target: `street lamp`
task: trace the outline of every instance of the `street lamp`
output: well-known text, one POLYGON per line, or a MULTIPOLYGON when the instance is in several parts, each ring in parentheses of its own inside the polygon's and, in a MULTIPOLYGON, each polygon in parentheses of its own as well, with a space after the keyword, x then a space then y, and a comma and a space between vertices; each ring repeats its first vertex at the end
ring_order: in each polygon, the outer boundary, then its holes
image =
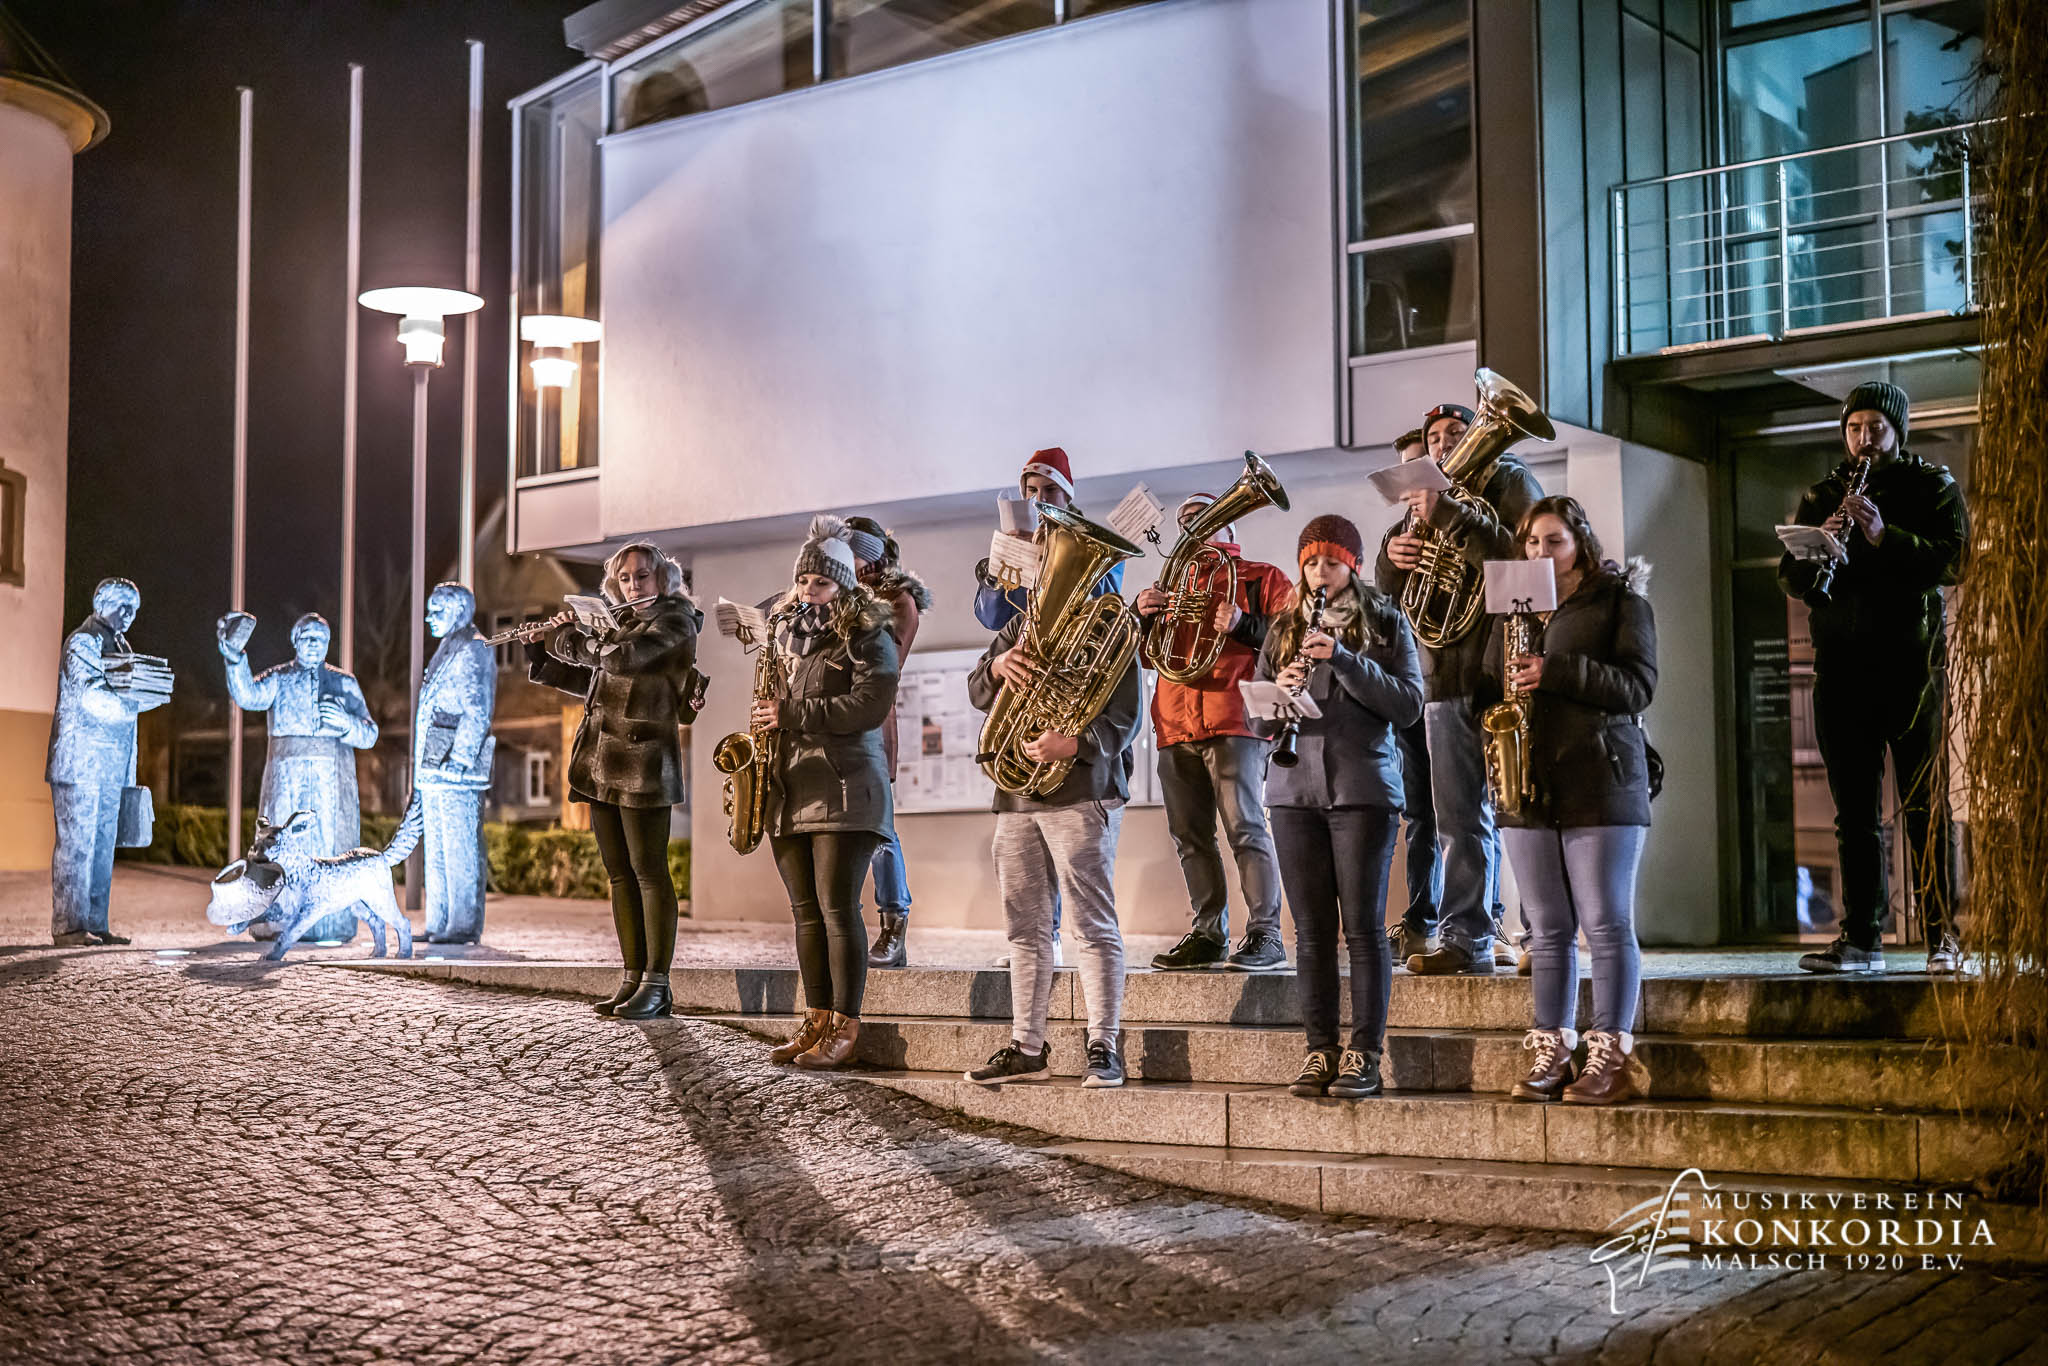
MULTIPOLYGON (((392 286, 366 290, 357 300, 365 307, 400 316, 398 334, 414 377, 410 587, 408 736, 416 748, 418 695, 423 673, 421 630, 425 611, 425 527, 426 515, 428 382, 431 371, 442 364, 445 316, 469 314, 483 307, 484 299, 468 291, 430 286, 392 286)), ((417 855, 407 863, 406 898, 409 910, 421 905, 417 855)))
POLYGON ((572 354, 575 345, 600 341, 603 327, 598 320, 564 315, 526 315, 519 320, 520 338, 533 346, 535 354, 530 363, 536 387, 564 389, 573 381, 579 365, 572 354))

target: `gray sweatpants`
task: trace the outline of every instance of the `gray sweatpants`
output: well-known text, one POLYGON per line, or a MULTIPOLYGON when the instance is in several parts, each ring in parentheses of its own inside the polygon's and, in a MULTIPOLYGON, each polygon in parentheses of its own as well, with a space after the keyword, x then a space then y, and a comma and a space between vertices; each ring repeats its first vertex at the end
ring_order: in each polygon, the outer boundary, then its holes
POLYGON ((1074 805, 1023 812, 997 812, 992 849, 1011 947, 1010 965, 1014 1040, 1032 1054, 1044 1044, 1050 996, 1055 976, 1052 942, 1054 907, 1063 901, 1070 943, 1078 940, 1080 977, 1085 999, 1089 1041, 1117 1042, 1124 981, 1123 945, 1114 903, 1113 868, 1123 803, 1086 801, 1074 805))
POLYGON ((1228 888, 1216 840, 1219 819, 1235 860, 1246 902, 1246 931, 1280 935, 1281 878, 1263 800, 1267 742, 1250 737, 1230 735, 1183 742, 1159 749, 1158 771, 1168 826, 1191 898, 1194 931, 1222 943, 1229 939, 1228 888))

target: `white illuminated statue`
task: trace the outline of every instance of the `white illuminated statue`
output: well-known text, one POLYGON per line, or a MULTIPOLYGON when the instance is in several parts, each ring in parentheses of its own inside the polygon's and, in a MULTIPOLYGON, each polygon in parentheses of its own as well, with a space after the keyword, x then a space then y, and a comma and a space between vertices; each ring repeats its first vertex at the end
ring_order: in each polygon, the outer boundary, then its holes
POLYGON ((426 608, 427 629, 441 641, 422 677, 414 733, 414 782, 424 810, 424 897, 427 940, 436 943, 476 943, 482 934, 487 872, 482 839, 483 802, 491 784, 495 742, 490 733, 497 675, 496 655, 474 626, 475 598, 468 588, 446 581, 433 589, 426 608))

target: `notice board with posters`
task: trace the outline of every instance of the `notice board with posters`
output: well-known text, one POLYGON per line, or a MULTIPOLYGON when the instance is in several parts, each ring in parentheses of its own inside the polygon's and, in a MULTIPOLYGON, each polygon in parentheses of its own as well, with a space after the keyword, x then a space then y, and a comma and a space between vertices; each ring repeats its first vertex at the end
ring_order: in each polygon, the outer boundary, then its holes
MULTIPOLYGON (((975 709, 968 698, 967 680, 983 651, 970 648, 942 651, 914 651, 900 672, 897 696, 898 758, 893 782, 897 812, 989 811, 996 790, 974 759, 985 714, 975 709)), ((1133 804, 1156 804, 1156 765, 1149 719, 1142 724, 1133 755, 1132 796, 1133 804)), ((1142 670, 1145 709, 1148 715, 1153 675, 1142 670)))

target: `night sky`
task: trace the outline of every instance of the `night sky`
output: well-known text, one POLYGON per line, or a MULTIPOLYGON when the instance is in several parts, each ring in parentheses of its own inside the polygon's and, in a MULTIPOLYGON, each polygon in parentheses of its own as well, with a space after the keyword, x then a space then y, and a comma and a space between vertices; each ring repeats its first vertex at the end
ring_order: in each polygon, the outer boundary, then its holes
MULTIPOLYGON (((112 121, 108 141, 76 158, 66 628, 84 617, 94 583, 112 573, 136 579, 144 597, 135 646, 173 658, 183 702, 225 695, 212 624, 228 608, 233 409, 237 85, 255 90, 248 576, 248 608, 260 618, 251 656, 259 667, 286 657, 289 620, 308 609, 339 620, 348 62, 365 65, 363 287, 375 287, 377 259, 395 245, 445 258, 450 282, 461 282, 465 200, 467 37, 486 43, 478 464, 480 517, 504 487, 509 223, 509 99, 580 62, 560 30, 574 0, 129 0, 7 0, 16 17, 112 121)), ((392 317, 364 311, 360 325, 358 574, 406 566, 410 488, 410 387, 392 317)), ((451 318, 446 363, 431 384, 428 576, 438 577, 457 555, 462 325, 451 318)))

